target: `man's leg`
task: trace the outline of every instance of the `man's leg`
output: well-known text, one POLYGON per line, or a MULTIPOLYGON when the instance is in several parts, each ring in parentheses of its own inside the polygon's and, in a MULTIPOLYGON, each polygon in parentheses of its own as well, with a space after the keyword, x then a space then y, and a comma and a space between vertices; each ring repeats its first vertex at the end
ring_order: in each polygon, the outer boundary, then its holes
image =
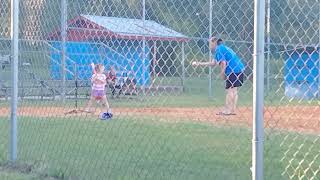
POLYGON ((243 73, 237 73, 236 76, 236 80, 233 84, 232 93, 232 100, 231 113, 233 113, 234 114, 236 110, 238 101, 238 90, 239 88, 237 87, 241 87, 243 83, 244 75, 243 73))
POLYGON ((223 113, 227 114, 231 113, 232 107, 231 109, 232 105, 232 88, 228 88, 230 89, 226 89, 226 97, 225 102, 226 100, 225 105, 225 107, 223 113))
POLYGON ((229 99, 228 108, 228 113, 235 114, 236 107, 238 99, 237 87, 232 87, 234 88, 229 88, 228 91, 228 101, 229 99))
POLYGON ((224 109, 222 113, 227 115, 231 114, 235 114, 236 106, 238 98, 237 92, 237 88, 228 88, 230 89, 226 89, 226 94, 225 105, 224 109))
POLYGON ((232 107, 232 111, 230 112, 235 113, 237 107, 238 97, 238 89, 239 88, 235 87, 231 89, 233 89, 233 99, 232 103, 233 101, 232 107))

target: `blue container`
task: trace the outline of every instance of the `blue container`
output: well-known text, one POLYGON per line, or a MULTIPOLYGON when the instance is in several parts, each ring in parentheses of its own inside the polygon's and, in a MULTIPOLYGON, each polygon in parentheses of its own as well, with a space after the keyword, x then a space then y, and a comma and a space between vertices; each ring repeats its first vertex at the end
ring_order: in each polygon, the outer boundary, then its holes
POLYGON ((285 88, 285 95, 291 98, 307 99, 320 98, 320 55, 319 57, 320 51, 320 47, 306 47, 308 48, 289 51, 285 53, 285 66, 284 70, 285 88))

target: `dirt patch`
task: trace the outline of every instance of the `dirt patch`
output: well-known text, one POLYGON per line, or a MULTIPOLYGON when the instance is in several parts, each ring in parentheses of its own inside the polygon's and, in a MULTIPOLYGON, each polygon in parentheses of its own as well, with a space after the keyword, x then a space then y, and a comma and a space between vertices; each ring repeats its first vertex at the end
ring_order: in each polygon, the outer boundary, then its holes
MULTIPOLYGON (((215 114, 223 109, 214 107, 212 108, 172 108, 157 107, 153 108, 113 108, 114 116, 131 117, 129 116, 142 117, 146 116, 164 119, 170 121, 181 121, 185 120, 202 121, 217 123, 234 124, 245 125, 249 127, 252 126, 252 107, 240 107, 237 112, 237 115, 233 116, 220 116, 215 114)), ((320 132, 320 106, 280 106, 278 107, 265 107, 264 111, 265 125, 266 128, 277 129, 283 129, 304 132, 309 132, 319 134, 320 132)), ((72 110, 72 108, 60 107, 20 107, 18 111, 18 116, 39 117, 59 117, 82 116, 87 116, 87 113, 82 113, 66 115, 65 113, 72 110)), ((9 108, 0 108, 0 117, 9 116, 9 108)))

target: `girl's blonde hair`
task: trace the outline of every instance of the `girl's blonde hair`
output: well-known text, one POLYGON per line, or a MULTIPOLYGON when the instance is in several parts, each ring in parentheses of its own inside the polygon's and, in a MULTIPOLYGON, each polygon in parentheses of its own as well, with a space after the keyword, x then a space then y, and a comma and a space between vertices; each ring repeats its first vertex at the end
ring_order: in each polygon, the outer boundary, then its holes
POLYGON ((96 72, 100 72, 101 68, 102 70, 103 64, 96 64, 95 66, 95 70, 96 72))

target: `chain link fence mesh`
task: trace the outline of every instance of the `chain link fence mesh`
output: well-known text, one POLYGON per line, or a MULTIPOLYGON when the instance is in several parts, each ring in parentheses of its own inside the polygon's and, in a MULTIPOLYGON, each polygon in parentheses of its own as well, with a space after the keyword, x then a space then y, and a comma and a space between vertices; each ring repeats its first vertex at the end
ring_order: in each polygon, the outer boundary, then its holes
MULTIPOLYGON (((19 82, 19 107, 18 160, 22 167, 27 166, 33 174, 64 179, 250 179, 251 155, 253 40, 253 1, 179 0, 129 0, 125 1, 109 0, 92 1, 82 0, 54 1, 50 0, 20 0, 19 82), (226 94, 219 67, 193 67, 192 61, 208 62, 212 58, 208 41, 212 34, 223 38, 226 45, 237 53, 245 65, 245 82, 239 90, 239 101, 235 116, 219 116, 215 114, 223 109, 226 94), (82 112, 91 96, 91 63, 104 63, 109 78, 106 94, 114 116, 110 121, 99 121, 100 112, 105 111, 100 103, 94 108, 95 113, 82 112), (63 19, 66 19, 66 37, 62 31, 63 19)), ((265 146, 265 179, 319 179, 319 109, 320 65, 319 50, 320 34, 319 30, 320 12, 319 1, 270 1, 270 20, 265 27, 271 31, 266 35, 265 146)), ((1 133, 2 142, 7 142, 8 130, 10 86, 10 57, 8 61, 2 60, 1 79, 1 133)), ((10 2, 2 0, 0 4, 0 52, 2 58, 10 54, 10 2)), ((0 162, 6 162, 8 152, 7 143, 1 143, 0 162)))
POLYGON ((1 97, 0 106, 1 110, 0 111, 1 116, 0 117, 0 121, 1 125, 0 130, 0 142, 1 140, 0 149, 0 164, 1 164, 7 160, 8 148, 8 140, 7 142, 8 137, 9 121, 8 123, 9 118, 9 114, 3 111, 1 107, 7 107, 9 103, 5 97, 9 97, 8 96, 9 91, 5 88, 9 86, 9 82, 4 80, 9 78, 9 74, 8 67, 10 65, 9 61, 10 47, 9 35, 10 31, 10 7, 7 0, 1 0, 0 3, 0 99, 1 97))
MULTIPOLYGON (((270 174, 270 178, 277 179, 283 178, 290 179, 320 179, 319 148, 320 117, 318 113, 320 106, 319 102, 320 88, 319 84, 320 76, 319 71, 320 60, 319 56, 320 32, 320 6, 319 1, 274 1, 270 1, 270 12, 269 27, 270 31, 267 37, 269 44, 266 44, 267 50, 266 56, 267 60, 266 76, 267 87, 265 103, 270 105, 265 110, 265 115, 266 119, 265 126, 266 138, 265 145, 266 149, 265 156, 266 165, 272 162, 280 167, 276 173, 270 174)), ((274 166, 266 166, 266 172, 274 172, 274 166)))

